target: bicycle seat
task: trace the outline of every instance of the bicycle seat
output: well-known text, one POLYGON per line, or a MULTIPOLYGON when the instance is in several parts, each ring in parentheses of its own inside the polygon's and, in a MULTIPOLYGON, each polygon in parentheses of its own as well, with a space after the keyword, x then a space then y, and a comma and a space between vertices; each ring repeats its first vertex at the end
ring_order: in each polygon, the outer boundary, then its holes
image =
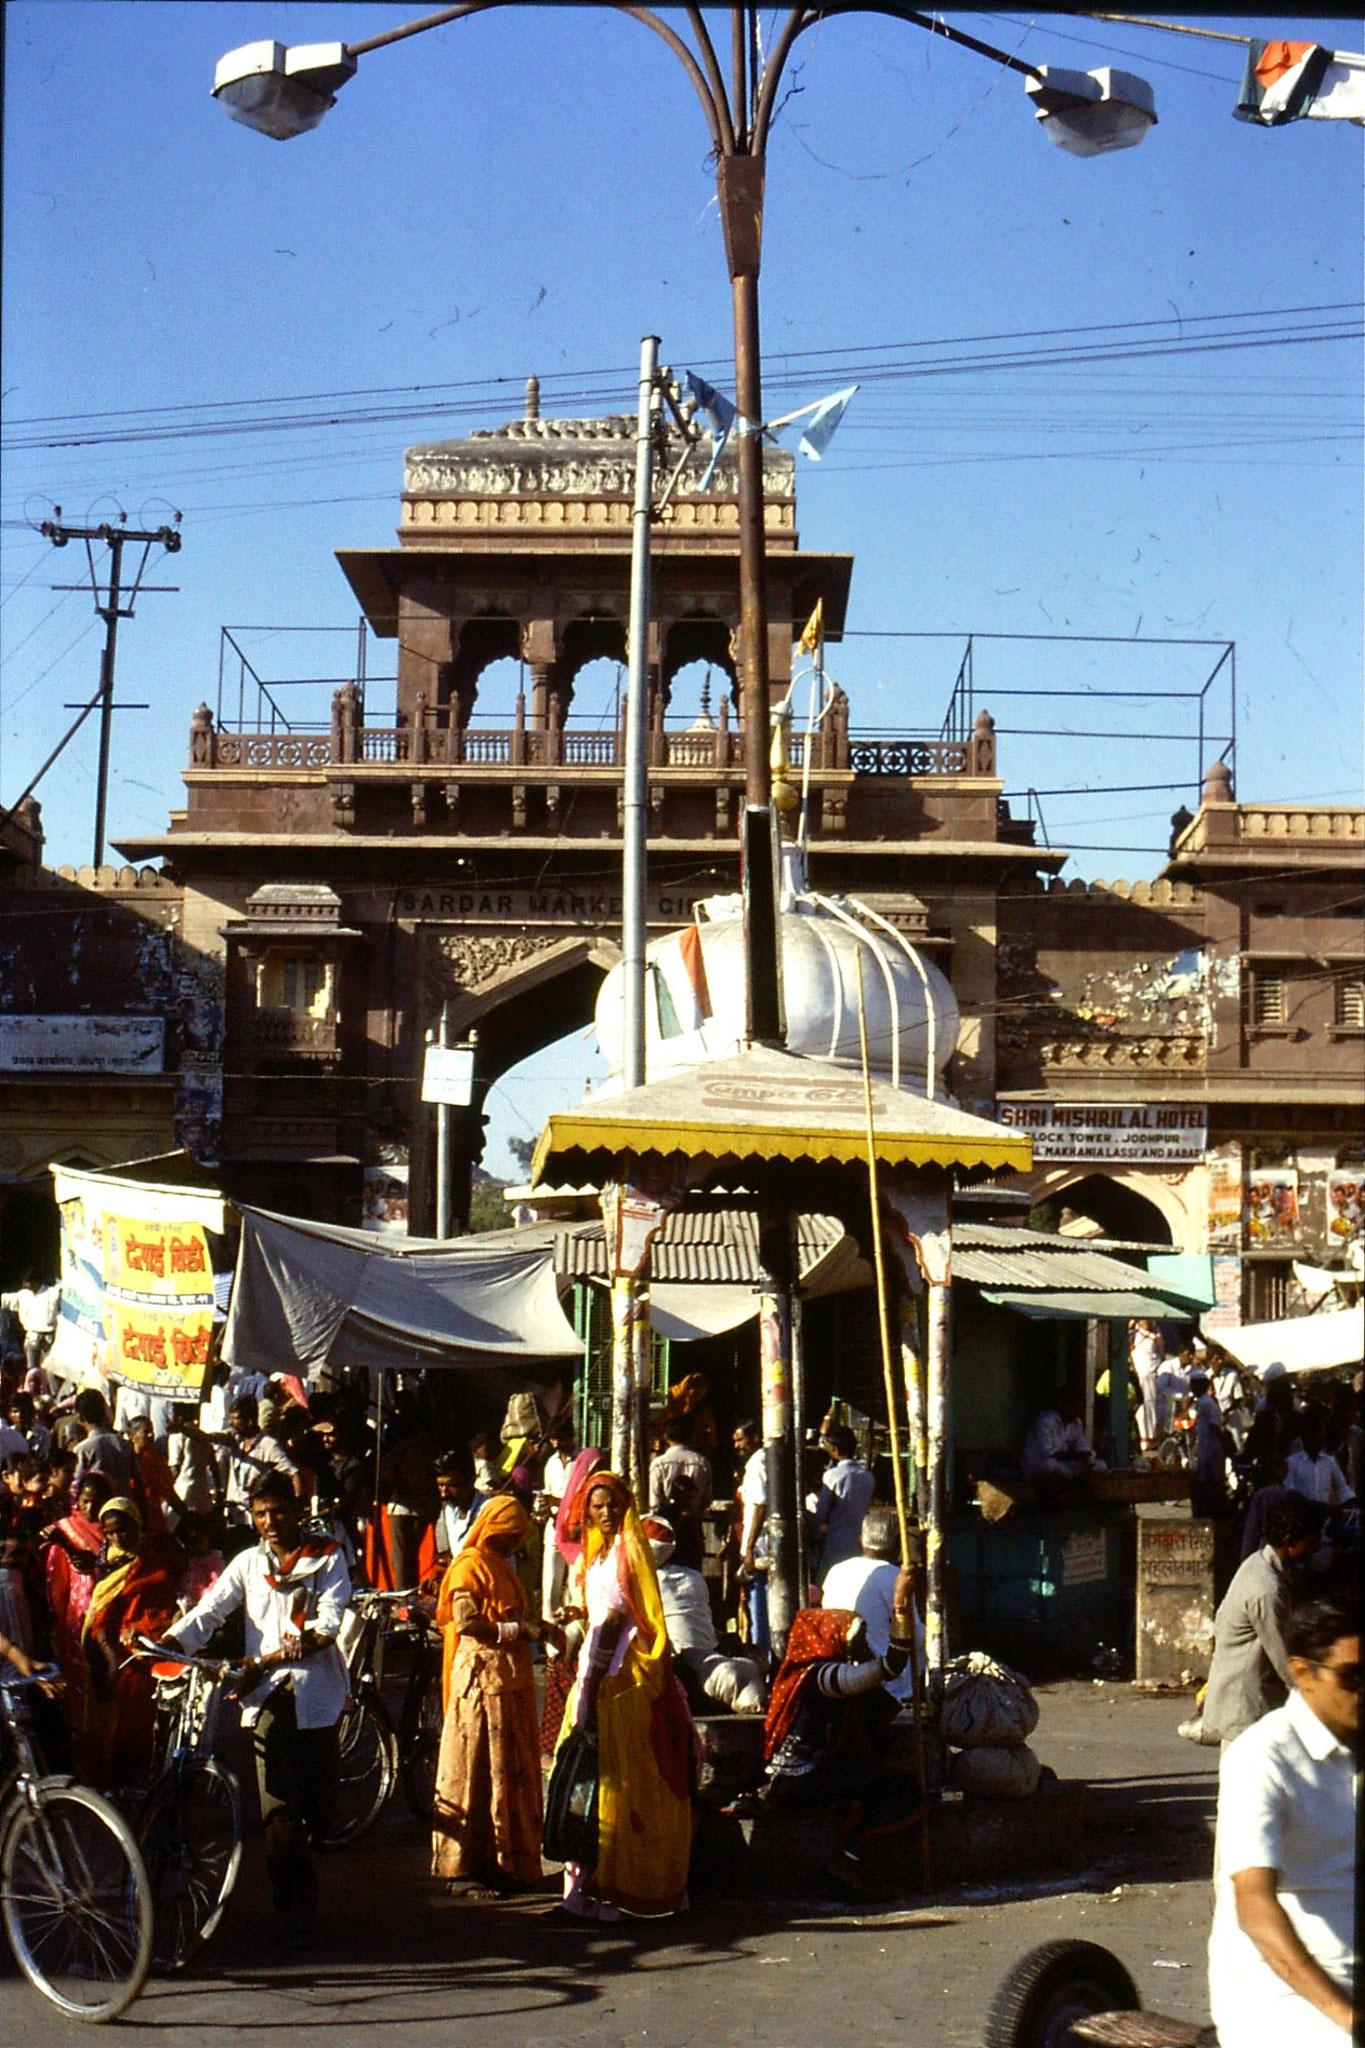
POLYGON ((183 1662, 167 1660, 154 1663, 151 1667, 151 1674, 154 1680, 163 1685, 167 1685, 184 1681, 187 1675, 187 1668, 183 1662))

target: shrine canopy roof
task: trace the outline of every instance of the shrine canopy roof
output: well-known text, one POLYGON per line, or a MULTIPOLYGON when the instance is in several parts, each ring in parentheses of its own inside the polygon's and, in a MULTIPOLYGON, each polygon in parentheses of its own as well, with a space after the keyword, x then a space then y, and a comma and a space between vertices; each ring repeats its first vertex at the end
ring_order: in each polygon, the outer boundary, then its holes
MULTIPOLYGON (((538 1143, 532 1169, 533 1182, 572 1180, 596 1185, 683 1169, 687 1181, 715 1186, 750 1186, 772 1167, 866 1167, 868 1152, 863 1080, 847 1067, 770 1048, 757 1048, 608 1097, 591 1098, 573 1109, 552 1114, 538 1143)), ((1019 1132, 875 1079, 871 1082, 876 1156, 880 1168, 928 1168, 968 1175, 1030 1169, 1031 1145, 1019 1132)))

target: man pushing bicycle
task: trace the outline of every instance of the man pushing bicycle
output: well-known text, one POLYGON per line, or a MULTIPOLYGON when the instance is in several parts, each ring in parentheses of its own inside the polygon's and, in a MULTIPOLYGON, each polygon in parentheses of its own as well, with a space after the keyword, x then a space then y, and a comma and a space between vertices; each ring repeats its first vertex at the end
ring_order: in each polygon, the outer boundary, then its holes
POLYGON ((318 1887, 312 1849, 326 1834, 335 1813, 339 1773, 339 1723, 350 1695, 346 1670, 336 1639, 351 1596, 351 1577, 339 1545, 302 1532, 299 1501, 287 1476, 269 1470, 250 1488, 249 1506, 257 1543, 234 1558, 200 1602, 163 1638, 167 1646, 194 1655, 234 1612, 244 1608, 247 1656, 240 1677, 243 1725, 251 1731, 269 1874, 283 1942, 290 1947, 306 1947, 313 1937, 318 1887))

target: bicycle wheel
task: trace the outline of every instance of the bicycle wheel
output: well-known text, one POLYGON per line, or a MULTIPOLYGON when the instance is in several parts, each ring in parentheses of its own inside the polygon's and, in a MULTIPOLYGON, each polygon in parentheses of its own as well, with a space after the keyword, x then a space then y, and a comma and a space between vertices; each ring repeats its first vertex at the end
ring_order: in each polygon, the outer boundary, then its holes
POLYGON ((386 1709, 369 1692, 351 1697, 342 1717, 339 1730, 340 1772, 336 1817, 321 1846, 335 1847, 355 1840, 372 1825, 393 1791, 398 1765, 396 1740, 386 1709))
POLYGON ((152 1892, 154 1916, 153 1963, 160 1970, 178 1970, 215 1931, 238 1876, 244 1831, 241 1795, 234 1775, 214 1757, 195 1757, 173 1765, 151 1790, 139 1827, 139 1839, 152 1892))
POLYGON ((0 1841, 0 1910, 17 1963, 32 1985, 70 2018, 99 2023, 117 2018, 133 2002, 145 1983, 152 1955, 153 1915, 150 1885, 137 1842, 122 1816, 99 1794, 78 1785, 45 1781, 11 1806, 0 1841))
POLYGON ((438 1668, 414 1675, 408 1698, 404 1705, 401 1767, 404 1793, 409 1809, 418 1820, 429 1822, 434 1812, 435 1784, 443 1722, 441 1675, 438 1668))

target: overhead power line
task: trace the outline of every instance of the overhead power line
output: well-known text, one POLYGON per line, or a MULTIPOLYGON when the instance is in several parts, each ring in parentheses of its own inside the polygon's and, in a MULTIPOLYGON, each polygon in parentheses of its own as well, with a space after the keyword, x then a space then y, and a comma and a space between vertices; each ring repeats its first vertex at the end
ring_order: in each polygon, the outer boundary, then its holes
MULTIPOLYGON (((930 341, 884 343, 770 356, 766 381, 773 391, 811 385, 825 369, 872 383, 973 372, 1057 368, 1359 339, 1363 307, 1354 302, 1265 312, 1195 316, 930 341), (1304 314, 1342 315, 1302 325, 1304 314), (957 352, 926 356, 934 348, 957 352)), ((360 388, 353 391, 249 400, 209 401, 173 408, 148 408, 136 412, 37 417, 16 421, 4 445, 11 452, 280 432, 445 416, 502 401, 516 380, 500 377, 455 384, 360 388)), ((629 372, 606 369, 545 377, 556 404, 591 407, 626 402, 629 372)), ((715 359, 699 359, 698 367, 717 368, 715 359)))

